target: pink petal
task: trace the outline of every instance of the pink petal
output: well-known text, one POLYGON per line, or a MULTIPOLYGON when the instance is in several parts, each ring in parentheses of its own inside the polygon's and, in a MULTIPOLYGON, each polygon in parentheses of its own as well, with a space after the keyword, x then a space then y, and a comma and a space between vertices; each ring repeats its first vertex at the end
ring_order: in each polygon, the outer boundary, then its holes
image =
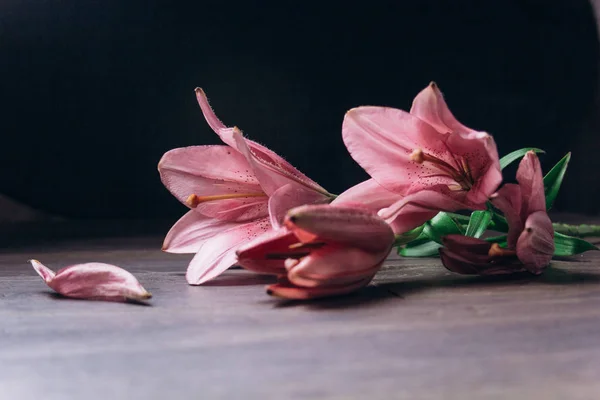
POLYGON ((356 204, 361 204, 375 212, 379 211, 381 209, 389 206, 402 198, 403 197, 394 192, 389 191, 381 186, 373 179, 369 179, 350 188, 338 196, 330 205, 343 206, 347 205, 352 206, 356 204))
POLYGON ((286 229, 280 229, 267 232, 248 242, 238 247, 236 252, 239 264, 246 269, 259 273, 282 275, 288 273, 284 267, 284 262, 287 258, 294 257, 300 257, 309 253, 304 250, 295 248, 291 246, 299 243, 295 235, 286 229))
POLYGON ((238 226, 239 223, 230 222, 204 216, 194 210, 189 211, 173 225, 165 237, 162 248, 163 251, 171 253, 196 253, 205 241, 222 231, 238 226))
POLYGON ((251 140, 245 139, 237 127, 229 128, 222 123, 215 114, 208 102, 206 95, 202 89, 197 88, 196 93, 197 99, 205 118, 210 126, 220 137, 224 142, 246 156, 247 161, 253 166, 254 172, 260 177, 264 177, 261 183, 269 195, 283 184, 273 183, 281 180, 272 174, 282 175, 295 182, 312 190, 326 194, 328 194, 326 190, 299 171, 281 157, 274 152, 263 146, 251 140), (241 137, 244 141, 239 141, 241 137))
POLYGON ((327 297, 343 295, 357 290, 367 285, 371 281, 372 277, 368 277, 349 284, 334 286, 315 287, 311 288, 299 287, 284 281, 267 287, 267 293, 274 296, 288 299, 303 300, 327 297))
POLYGON ((53 272, 36 260, 30 260, 33 267, 44 279, 49 286, 57 292, 65 296, 74 298, 116 301, 149 299, 152 295, 144 289, 133 275, 123 269, 113 265, 101 263, 93 263, 79 264, 61 269, 52 277, 53 272))
POLYGON ((361 209, 347 207, 326 205, 308 205, 295 208, 289 211, 285 221, 287 227, 295 232, 299 229, 317 236, 319 241, 333 242, 359 248, 374 253, 389 252, 394 239, 394 234, 388 224, 372 212, 361 209))
POLYGON ((517 240, 524 227, 524 220, 521 219, 522 199, 522 195, 521 186, 514 184, 506 184, 491 198, 493 205, 503 212, 507 220, 509 226, 509 230, 507 240, 508 246, 513 249, 516 246, 517 240))
POLYGON ((301 173, 287 162, 273 152, 255 142, 244 138, 242 133, 239 129, 234 127, 233 133, 235 141, 235 145, 239 152, 245 156, 265 193, 269 195, 273 194, 276 190, 288 184, 296 187, 301 190, 309 190, 321 193, 324 199, 328 196, 328 192, 324 189, 301 173))
POLYGON ((521 211, 521 216, 524 221, 530 214, 539 211, 546 211, 545 195, 542 172, 539 160, 536 154, 532 150, 524 156, 519 165, 517 172, 517 180, 521 188, 523 203, 521 211))
POLYGON ((268 205, 271 224, 274 228, 279 228, 288 210, 301 205, 322 203, 327 199, 320 193, 293 185, 288 184, 283 186, 270 195, 268 205))
POLYGON ((444 267, 450 271, 461 274, 472 275, 499 275, 510 274, 518 272, 522 272, 526 270, 522 264, 508 260, 501 260, 497 263, 487 262, 479 262, 474 260, 470 257, 450 251, 446 248, 440 248, 440 257, 444 267))
POLYGON ((198 103, 207 122, 216 134, 217 133, 223 142, 232 147, 235 148, 235 141, 233 137, 233 128, 229 128, 224 125, 219 119, 214 112, 208 101, 207 97, 204 91, 200 87, 195 89, 196 96, 198 103))
POLYGON ((445 136, 448 151, 453 154, 455 158, 464 160, 467 165, 474 180, 474 184, 469 191, 467 195, 467 199, 471 204, 480 205, 485 203, 498 187, 502 181, 502 177, 498 154, 495 142, 491 136, 484 132, 471 131, 467 133, 453 133, 445 136))
POLYGON ((451 192, 447 187, 441 185, 439 186, 430 188, 433 190, 424 190, 408 195, 387 208, 380 210, 378 214, 390 224, 396 234, 405 232, 419 226, 433 217, 440 211, 446 211, 451 212, 469 208, 471 206, 457 200, 455 194, 451 192))
POLYGON ((549 264, 555 249, 553 238, 554 234, 552 223, 550 219, 545 211, 539 211, 531 214, 528 218, 525 224, 525 228, 519 237, 516 248, 518 258, 527 268, 530 272, 538 274, 541 273, 542 269, 549 264))
POLYGON ((199 285, 214 278, 236 263, 237 258, 235 253, 238 247, 265 232, 269 231, 271 228, 268 218, 264 218, 249 223, 241 224, 220 233, 205 241, 196 255, 189 264, 186 275, 187 282, 192 285, 199 285))
MULTIPOLYGON (((418 164, 411 160, 410 155, 414 150, 419 149, 432 154, 441 155, 447 154, 447 150, 442 140, 443 136, 430 125, 418 118, 398 109, 368 106, 355 108, 346 113, 342 128, 343 140, 352 157, 381 185, 387 189, 402 195, 406 194, 409 190, 414 191, 435 183, 439 183, 440 178, 434 176, 439 173, 436 169, 431 169, 428 163, 418 164)), ((448 184, 454 183, 449 179, 448 184)))
POLYGON ((207 196, 247 193, 260 196, 263 192, 246 159, 234 150, 226 146, 192 146, 183 148, 174 149, 166 153, 161 160, 158 167, 162 181, 169 191, 185 205, 190 195, 207 196))
POLYGON ((458 122, 449 109, 445 101, 443 96, 435 82, 431 82, 428 87, 422 90, 415 98, 411 107, 410 114, 414 115, 428 123, 441 133, 456 132, 468 132, 473 130, 458 122))
POLYGON ((307 287, 327 286, 347 284, 373 276, 379 269, 383 261, 387 257, 387 252, 375 254, 363 251, 356 248, 341 246, 327 246, 322 249, 318 249, 314 251, 309 255, 301 259, 296 265, 289 269, 287 276, 290 282, 298 286, 307 287))

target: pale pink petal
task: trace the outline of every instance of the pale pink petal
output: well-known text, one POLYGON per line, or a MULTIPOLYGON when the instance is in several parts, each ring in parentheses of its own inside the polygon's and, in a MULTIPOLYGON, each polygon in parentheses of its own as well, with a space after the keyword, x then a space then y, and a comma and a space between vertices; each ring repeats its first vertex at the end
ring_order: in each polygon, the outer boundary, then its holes
POLYGON ((441 133, 456 132, 468 132, 473 130, 458 122, 449 109, 445 101, 443 96, 435 82, 431 82, 428 87, 422 90, 415 98, 411 107, 410 114, 414 115, 428 123, 441 133))
POLYGON ((247 160, 253 165, 255 174, 266 179, 262 183, 268 195, 282 185, 280 184, 272 187, 272 180, 277 178, 273 177, 272 173, 282 175, 303 186, 321 193, 328 194, 326 190, 299 171, 279 155, 267 148, 255 142, 245 138, 243 144, 236 136, 243 137, 237 127, 228 128, 217 117, 208 102, 206 95, 202 89, 197 88, 196 91, 197 100, 200 106, 204 116, 210 126, 220 137, 224 142, 246 156, 247 160))
POLYGON ((91 263, 79 264, 64 268, 58 271, 55 276, 48 275, 48 269, 35 259, 30 262, 51 288, 62 295, 73 298, 118 301, 147 299, 151 297, 150 293, 146 291, 132 274, 121 268, 113 265, 101 263, 91 263))
POLYGON ((430 125, 418 118, 398 109, 368 106, 355 108, 346 113, 342 128, 343 140, 352 157, 381 185, 387 189, 402 195, 426 186, 438 183, 445 183, 450 184, 455 182, 444 177, 439 177, 439 171, 430 167, 427 163, 419 164, 411 160, 410 156, 413 151, 419 149, 425 152, 438 155, 447 153, 446 147, 442 139, 444 135, 439 133, 430 125))
POLYGON ((302 190, 309 190, 319 192, 325 199, 329 193, 305 176, 276 154, 262 146, 243 137, 242 132, 235 127, 233 133, 237 150, 245 156, 260 184, 266 194, 271 195, 277 190, 285 185, 289 184, 302 190))
POLYGON ((291 209, 298 206, 309 204, 315 204, 322 203, 327 200, 321 193, 310 190, 296 186, 288 184, 272 193, 269 199, 268 205, 271 224, 274 228, 279 228, 281 225, 287 212, 291 209))
POLYGON ((531 214, 528 218, 525 224, 525 228, 519 237, 516 248, 518 258, 527 268, 530 272, 538 274, 541 273, 542 269, 549 264, 555 249, 553 238, 554 234, 552 223, 550 219, 545 211, 538 211, 531 214))
POLYGON ((242 155, 227 146, 192 146, 183 148, 174 149, 166 153, 161 160, 158 167, 162 181, 169 191, 185 205, 190 195, 209 196, 246 193, 260 196, 263 192, 248 163, 242 155))
POLYGON ((396 234, 405 232, 419 226, 433 217, 440 211, 452 212, 472 207, 456 199, 453 193, 445 187, 441 186, 430 188, 433 190, 423 190, 412 194, 405 197, 388 207, 379 211, 379 216, 387 221, 392 227, 396 234))
POLYGON ((310 287, 339 285, 351 283, 364 278, 373 276, 379 269, 383 260, 387 257, 387 252, 381 252, 377 254, 363 251, 357 248, 337 246, 328 246, 322 249, 318 249, 314 251, 309 255, 303 258, 295 265, 288 270, 288 280, 297 286, 310 287))
POLYGON ((384 252, 389 252, 394 239, 394 235, 389 225, 374 213, 366 210, 347 207, 326 205, 307 205, 292 209, 288 212, 285 222, 286 227, 295 232, 299 229, 317 236, 319 240, 347 245, 375 253, 384 252))
POLYGON ((162 250, 171 253, 196 253, 205 241, 210 238, 221 232, 240 225, 239 223, 224 221, 202 215, 194 210, 191 210, 176 222, 169 231, 164 240, 162 250))
POLYGON ((521 211, 521 218, 526 219, 528 215, 538 211, 546 211, 544 187, 541 165, 537 156, 533 151, 529 151, 523 158, 520 163, 517 172, 517 180, 521 188, 523 199, 523 203, 521 211))
POLYGON ((368 277, 349 284, 334 286, 312 287, 314 288, 299 287, 284 281, 267 287, 267 293, 271 295, 287 299, 302 300, 336 296, 347 294, 357 290, 367 285, 371 281, 372 277, 368 277))
POLYGON ((204 91, 200 87, 195 89, 196 96, 198 103, 207 122, 216 134, 217 133, 223 142, 232 147, 235 148, 235 141, 233 137, 233 128, 229 128, 224 125, 219 119, 214 112, 208 101, 207 97, 204 91))
POLYGON ((331 204, 337 206, 352 206, 356 204, 362 204, 371 210, 376 212, 383 208, 389 207, 389 206, 402 198, 399 194, 389 191, 381 186, 373 179, 369 179, 350 188, 338 196, 331 204))
POLYGON ((268 215, 268 197, 265 195, 254 197, 247 197, 224 199, 203 202, 198 204, 194 209, 195 212, 213 218, 233 222, 247 222, 255 219, 262 218, 268 215))
POLYGON ((55 272, 50 269, 41 263, 37 260, 29 260, 36 272, 43 278, 46 283, 50 283, 55 276, 55 272))
POLYGON ((494 206, 503 212, 507 220, 509 226, 509 230, 507 240, 508 246, 513 249, 516 246, 517 240, 523 229, 525 221, 521 219, 522 199, 522 191, 520 186, 515 184, 505 184, 491 199, 494 206))
POLYGON ((205 241, 196 255, 189 264, 186 275, 187 282, 192 285, 199 285, 214 278, 236 263, 237 258, 235 253, 238 247, 265 232, 271 229, 270 223, 268 218, 264 218, 249 223, 241 224, 235 227, 222 232, 205 241))
POLYGON ((248 242, 238 247, 236 252, 239 264, 246 269, 259 273, 274 274, 278 275, 287 274, 284 266, 284 262, 287 258, 294 257, 301 257, 308 254, 307 250, 294 248, 299 242, 295 235, 291 232, 285 229, 280 229, 267 232, 248 242))

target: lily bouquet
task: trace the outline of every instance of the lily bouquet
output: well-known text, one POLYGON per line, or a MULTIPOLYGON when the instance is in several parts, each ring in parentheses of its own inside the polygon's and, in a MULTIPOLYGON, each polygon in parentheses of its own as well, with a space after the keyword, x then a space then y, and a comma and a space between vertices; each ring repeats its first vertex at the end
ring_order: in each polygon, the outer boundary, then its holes
MULTIPOLYGON (((174 224, 164 240, 163 251, 195 254, 187 269, 186 279, 190 285, 202 285, 236 264, 256 273, 277 275, 277 283, 267 287, 268 294, 291 299, 307 299, 349 293, 368 284, 394 247, 404 257, 439 256, 444 267, 455 273, 487 275, 521 272, 541 274, 553 257, 573 255, 597 248, 581 237, 597 235, 597 227, 553 224, 548 215, 562 183, 570 158, 569 153, 544 175, 537 154, 544 152, 536 148, 522 148, 500 158, 492 135, 466 127, 453 116, 436 84, 432 82, 416 96, 409 112, 387 107, 364 106, 349 110, 343 119, 342 138, 351 156, 372 177, 338 195, 332 194, 298 170, 276 153, 244 136, 240 128, 227 126, 218 119, 202 89, 196 89, 197 100, 208 124, 225 144, 178 148, 167 152, 159 162, 158 168, 163 185, 190 210, 174 224), (517 183, 503 183, 502 169, 518 160, 517 183)), ((34 260, 33 265, 51 287, 66 295, 85 298, 122 299, 145 299, 150 295, 124 270, 104 264, 86 264, 69 267, 55 274, 34 260)))

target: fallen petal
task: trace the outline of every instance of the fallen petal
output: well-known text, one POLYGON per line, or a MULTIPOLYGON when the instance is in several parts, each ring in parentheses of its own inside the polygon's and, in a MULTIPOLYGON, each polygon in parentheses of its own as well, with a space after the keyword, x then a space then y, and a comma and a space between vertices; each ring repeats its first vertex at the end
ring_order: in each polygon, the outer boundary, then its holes
POLYGON ((38 274, 43 278, 50 288, 67 297, 83 299, 116 301, 133 300, 143 300, 151 298, 151 294, 145 290, 133 275, 124 269, 113 265, 101 263, 91 263, 79 264, 60 269, 57 274, 36 260, 29 260, 38 274))

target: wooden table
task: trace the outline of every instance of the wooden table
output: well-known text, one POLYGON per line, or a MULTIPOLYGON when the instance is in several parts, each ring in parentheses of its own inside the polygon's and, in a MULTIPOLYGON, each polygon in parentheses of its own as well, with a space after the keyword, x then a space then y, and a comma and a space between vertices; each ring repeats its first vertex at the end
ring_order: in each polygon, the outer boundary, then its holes
POLYGON ((28 246, 10 246, 0 250, 0 399, 281 399, 600 399, 600 259, 595 253, 555 262, 541 277, 520 276, 488 278, 456 276, 444 270, 438 259, 402 259, 391 257, 370 287, 347 297, 309 302, 287 302, 268 297, 262 288, 272 279, 242 270, 230 270, 218 279, 199 288, 186 285, 184 275, 189 256, 160 253, 160 237, 131 237, 125 238, 65 238, 54 242, 34 241, 28 246), (154 296, 149 306, 70 300, 53 295, 26 261, 35 257, 54 269, 77 262, 98 261, 113 263, 129 269, 154 296))

